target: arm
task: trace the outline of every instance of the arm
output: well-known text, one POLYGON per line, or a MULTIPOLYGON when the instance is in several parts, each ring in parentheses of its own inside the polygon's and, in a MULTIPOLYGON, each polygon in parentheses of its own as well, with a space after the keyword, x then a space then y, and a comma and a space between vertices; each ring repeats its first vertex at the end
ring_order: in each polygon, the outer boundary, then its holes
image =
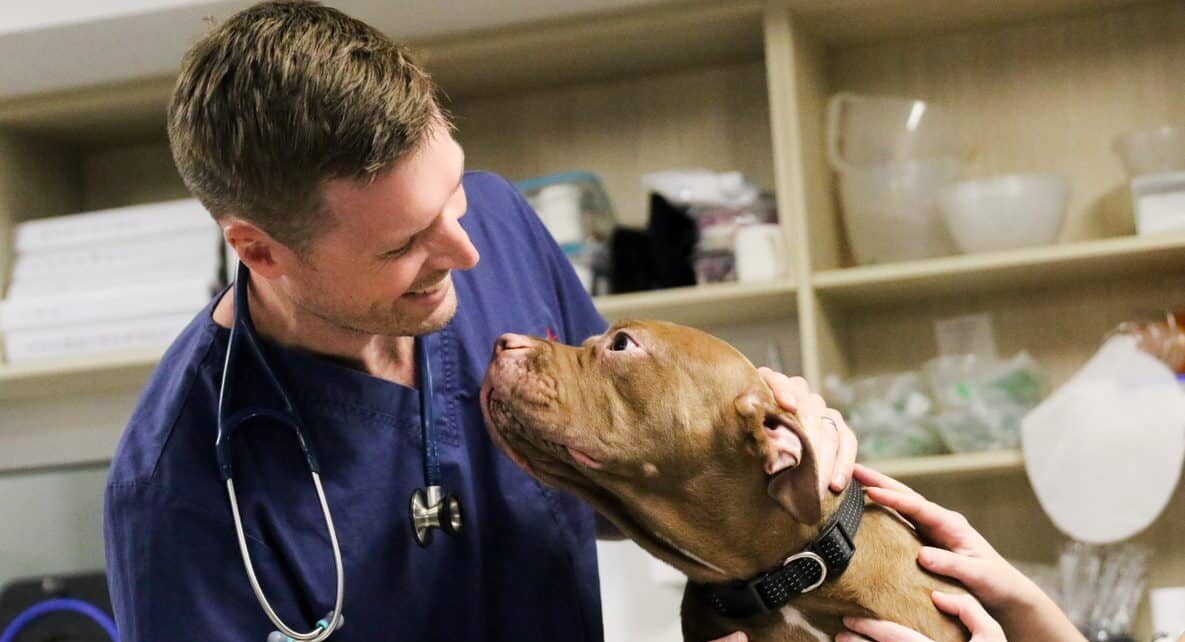
MULTIPOLYGON (((867 497, 873 501, 893 509, 915 524, 920 535, 940 548, 927 546, 920 551, 918 561, 928 571, 959 579, 993 613, 1010 639, 1028 642, 1086 642, 1084 637, 1050 598, 1033 582, 1005 560, 960 514, 937 505, 896 480, 863 466, 856 466, 855 475, 867 488, 867 497)), ((885 642, 899 638, 884 638, 885 642)))
MULTIPOLYGON (((231 522, 182 502, 150 483, 128 483, 109 486, 106 493, 104 524, 108 580, 118 629, 122 642, 154 642, 162 640, 227 641, 249 639, 263 640, 273 627, 259 606, 246 579, 231 522)), ((278 565, 267 548, 251 537, 251 552, 262 583, 272 589, 267 595, 276 609, 288 622, 306 621, 295 609, 285 578, 277 574, 278 565)))

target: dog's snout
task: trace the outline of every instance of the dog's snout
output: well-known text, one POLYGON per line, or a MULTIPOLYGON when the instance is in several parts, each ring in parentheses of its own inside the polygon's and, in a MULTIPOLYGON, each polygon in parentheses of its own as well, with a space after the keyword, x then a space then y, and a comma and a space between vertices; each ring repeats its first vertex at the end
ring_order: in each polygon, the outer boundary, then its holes
POLYGON ((505 333, 497 340, 495 348, 495 354, 499 354, 508 351, 528 349, 532 347, 531 339, 527 336, 510 333, 505 333))

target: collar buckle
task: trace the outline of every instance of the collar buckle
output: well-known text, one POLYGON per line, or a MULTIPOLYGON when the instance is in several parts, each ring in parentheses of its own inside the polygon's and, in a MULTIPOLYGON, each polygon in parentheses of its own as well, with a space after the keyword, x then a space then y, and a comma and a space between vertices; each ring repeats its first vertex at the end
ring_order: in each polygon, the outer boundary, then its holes
POLYGON ((798 594, 806 594, 816 589, 823 584, 827 577, 828 573, 828 568, 825 561, 820 555, 808 550, 797 553, 786 558, 782 565, 784 567, 788 566, 795 561, 801 559, 808 560, 817 564, 819 568, 819 577, 814 583, 800 590, 798 594))

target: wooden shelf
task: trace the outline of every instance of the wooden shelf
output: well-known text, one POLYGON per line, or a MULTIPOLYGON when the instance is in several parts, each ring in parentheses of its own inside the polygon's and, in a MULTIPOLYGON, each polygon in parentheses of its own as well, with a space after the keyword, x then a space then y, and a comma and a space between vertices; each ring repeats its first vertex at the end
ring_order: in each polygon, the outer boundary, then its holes
POLYGON ((1185 272, 1185 234, 1166 234, 1144 237, 1125 237, 992 253, 953 256, 892 264, 823 271, 814 275, 813 284, 822 299, 847 307, 904 302, 932 297, 961 296, 974 293, 1045 286, 1069 282, 1079 283, 1145 274, 1162 275, 1172 272, 1185 272))
POLYGON ((901 480, 915 480, 940 477, 944 479, 1022 473, 1024 469, 1024 458, 1022 452, 1015 450, 1004 450, 891 459, 874 460, 863 463, 885 474, 901 480))
POLYGON ((995 0, 988 2, 967 0, 785 0, 793 14, 801 18, 805 26, 824 42, 834 45, 849 46, 930 34, 949 32, 992 25, 1037 20, 1138 3, 1142 0, 995 0))
POLYGON ((161 351, 127 353, 84 359, 59 360, 22 364, 0 364, 0 402, 37 398, 62 398, 78 393, 136 389, 144 383, 161 357, 161 351))
MULTIPOLYGON (((549 87, 707 65, 762 60, 763 51, 761 3, 754 0, 726 3, 680 2, 591 17, 586 15, 410 40, 426 67, 451 100, 549 87)), ((176 79, 170 74, 0 100, 0 127, 76 145, 93 145, 164 138, 166 107, 176 79)))
POLYGON ((609 321, 631 318, 651 318, 689 325, 704 326, 734 324, 794 316, 796 312, 796 284, 783 282, 772 282, 759 284, 724 283, 599 297, 595 300, 598 310, 609 321))
MULTIPOLYGON (((602 297, 596 300, 598 309, 609 319, 634 318, 655 318, 693 325, 729 324, 794 316, 796 286, 787 283, 752 284, 720 284, 602 297)), ((145 382, 162 355, 159 351, 126 353, 87 359, 58 360, 26 364, 0 364, 0 402, 39 398, 56 398, 78 393, 134 389, 145 382)))
POLYGON ((763 59, 762 4, 753 0, 733 2, 678 2, 632 10, 613 15, 583 16, 449 36, 417 43, 428 69, 453 100, 476 95, 502 94, 526 88, 531 89, 714 64, 763 59))

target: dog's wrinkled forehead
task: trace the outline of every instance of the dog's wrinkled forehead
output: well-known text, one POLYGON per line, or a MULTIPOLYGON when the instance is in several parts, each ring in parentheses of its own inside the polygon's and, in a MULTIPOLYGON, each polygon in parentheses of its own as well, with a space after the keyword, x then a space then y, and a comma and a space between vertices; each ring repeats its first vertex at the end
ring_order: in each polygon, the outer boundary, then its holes
POLYGON ((726 342, 710 334, 694 328, 661 321, 623 321, 614 324, 603 336, 611 346, 631 348, 630 342, 636 342, 642 354, 650 358, 635 361, 640 368, 648 366, 667 371, 678 371, 705 386, 722 387, 739 391, 761 382, 754 365, 738 350, 726 342))

